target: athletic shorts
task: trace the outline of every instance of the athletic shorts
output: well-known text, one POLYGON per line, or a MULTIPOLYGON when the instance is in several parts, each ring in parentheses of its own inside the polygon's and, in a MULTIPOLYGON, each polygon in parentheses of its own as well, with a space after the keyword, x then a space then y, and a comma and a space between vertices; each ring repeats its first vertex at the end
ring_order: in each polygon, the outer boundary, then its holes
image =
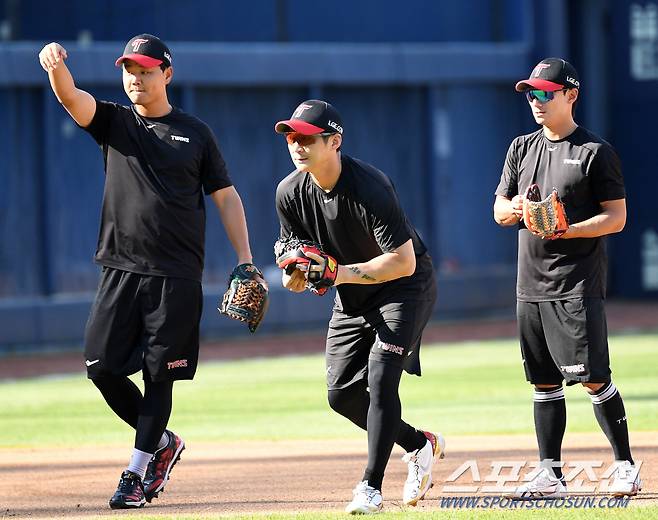
POLYGON ((368 359, 384 361, 401 367, 411 374, 421 375, 419 352, 422 333, 432 314, 436 298, 436 286, 432 285, 432 290, 422 295, 424 299, 412 299, 387 303, 362 315, 354 316, 334 310, 329 326, 326 344, 326 374, 328 390, 335 390, 345 388, 358 381, 367 378, 368 359))
POLYGON ((534 384, 561 384, 564 379, 570 385, 583 382, 602 383, 610 381, 610 368, 607 338, 607 328, 603 298, 574 298, 564 300, 540 302, 517 302, 517 316, 522 356, 527 380, 534 384))
POLYGON ((199 350, 199 325, 202 309, 202 291, 200 282, 186 279, 142 275, 116 269, 103 267, 96 298, 92 306, 85 333, 85 359, 88 377, 92 379, 107 376, 127 376, 142 370, 145 378, 155 381, 167 381, 193 378, 196 370, 199 350))

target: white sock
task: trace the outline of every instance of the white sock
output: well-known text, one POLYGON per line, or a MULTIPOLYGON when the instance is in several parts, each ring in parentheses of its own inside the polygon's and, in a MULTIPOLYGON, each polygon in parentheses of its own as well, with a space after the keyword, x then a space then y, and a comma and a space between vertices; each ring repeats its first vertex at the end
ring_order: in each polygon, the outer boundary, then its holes
POLYGON ((126 469, 131 472, 138 475, 143 480, 145 476, 146 470, 149 463, 153 456, 153 454, 144 452, 138 449, 134 449, 128 466, 126 469))
POLYGON ((161 449, 167 446, 169 442, 169 437, 166 430, 163 432, 162 436, 156 448, 156 451, 161 449))

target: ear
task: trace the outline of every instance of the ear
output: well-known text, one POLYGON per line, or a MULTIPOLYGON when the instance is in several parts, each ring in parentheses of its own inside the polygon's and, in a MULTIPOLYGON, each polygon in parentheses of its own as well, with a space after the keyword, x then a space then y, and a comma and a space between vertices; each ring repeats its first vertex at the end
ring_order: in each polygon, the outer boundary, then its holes
POLYGON ((167 68, 166 68, 164 72, 165 78, 165 84, 167 84, 167 85, 171 82, 173 75, 173 67, 171 66, 167 68))
POLYGON ((576 89, 568 89, 567 92, 567 98, 569 102, 569 103, 573 103, 578 99, 579 93, 579 89, 575 88, 576 89))
POLYGON ((341 146, 342 142, 342 135, 337 133, 331 137, 331 145, 332 149, 336 150, 341 146))

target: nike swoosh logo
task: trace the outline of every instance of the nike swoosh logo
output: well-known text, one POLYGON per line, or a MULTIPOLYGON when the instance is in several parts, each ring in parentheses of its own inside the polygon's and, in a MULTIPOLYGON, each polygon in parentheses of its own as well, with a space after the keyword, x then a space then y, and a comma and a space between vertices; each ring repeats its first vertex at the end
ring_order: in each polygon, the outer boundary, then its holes
POLYGON ((157 125, 155 124, 149 124, 151 125, 147 125, 147 129, 150 129, 155 127, 157 125))
POLYGON ((333 199, 323 199, 325 198, 322 199, 324 203, 329 203, 333 201, 333 199))
POLYGON ((89 367, 99 362, 100 360, 101 359, 97 359, 92 361, 88 360, 85 360, 85 363, 87 367, 89 367))

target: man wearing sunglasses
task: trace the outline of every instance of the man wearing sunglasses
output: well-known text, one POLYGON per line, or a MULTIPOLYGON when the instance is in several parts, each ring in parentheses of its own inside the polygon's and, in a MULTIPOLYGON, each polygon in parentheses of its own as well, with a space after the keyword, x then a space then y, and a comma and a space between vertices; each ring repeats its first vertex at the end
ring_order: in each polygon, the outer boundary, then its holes
POLYGON ((517 83, 516 90, 525 94, 534 118, 541 128, 532 134, 517 137, 509 148, 496 194, 493 217, 501 226, 517 226, 519 235, 517 291, 517 316, 521 348, 527 380, 534 385, 534 419, 541 463, 534 479, 519 487, 511 497, 519 499, 552 498, 564 496, 566 492, 561 466, 561 447, 566 421, 563 381, 568 385, 581 383, 590 396, 597 421, 611 444, 618 465, 610 491, 616 496, 634 496, 640 488, 639 467, 635 466, 629 444, 627 421, 622 397, 611 380, 604 301, 606 289, 607 258, 605 236, 622 231, 626 218, 625 190, 619 159, 610 144, 574 122, 574 109, 582 87, 575 68, 563 59, 549 58, 538 63, 528 78, 517 83), (531 184, 538 184, 542 194, 548 195, 554 187, 562 198, 570 225, 565 233, 553 240, 544 239, 529 232, 523 222, 523 195, 531 184))
MULTIPOLYGON (((333 106, 322 100, 308 100, 298 105, 290 119, 278 122, 274 129, 285 136, 289 152, 296 169, 279 183, 276 194, 276 206, 280 222, 282 239, 292 237, 321 244, 323 251, 339 263, 334 284, 337 288, 334 308, 326 341, 326 372, 329 403, 332 409, 368 432, 368 465, 345 510, 350 513, 376 513, 382 509, 382 484, 385 468, 395 442, 407 452, 403 459, 408 465, 408 477, 403 490, 403 503, 415 506, 431 487, 431 472, 434 461, 443 456, 444 442, 442 435, 416 429, 402 421, 398 387, 403 370, 420 376, 419 350, 422 332, 431 315, 436 297, 436 284, 432 262, 425 246, 403 212, 390 179, 371 165, 341 153, 343 126, 341 117, 333 106)), ((294 292, 303 292, 307 286, 306 273, 299 268, 282 274, 283 286, 294 292)))

